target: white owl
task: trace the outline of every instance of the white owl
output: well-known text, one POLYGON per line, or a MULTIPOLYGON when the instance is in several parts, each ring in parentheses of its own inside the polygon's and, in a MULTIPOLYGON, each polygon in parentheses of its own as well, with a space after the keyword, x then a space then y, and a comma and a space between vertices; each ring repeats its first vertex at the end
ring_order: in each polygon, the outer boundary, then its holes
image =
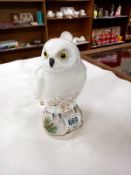
MULTIPOLYGON (((86 78, 86 69, 80 57, 80 53, 78 49, 75 44, 70 41, 60 38, 56 38, 48 41, 45 44, 42 51, 41 58, 42 63, 40 68, 37 70, 35 74, 37 83, 37 94, 41 101, 43 101, 47 112, 52 114, 52 116, 49 120, 54 120, 55 117, 53 116, 60 116, 76 107, 76 103, 75 101, 78 95, 81 91, 84 85, 86 78)), ((58 122, 58 119, 56 119, 55 118, 56 122, 58 122)))

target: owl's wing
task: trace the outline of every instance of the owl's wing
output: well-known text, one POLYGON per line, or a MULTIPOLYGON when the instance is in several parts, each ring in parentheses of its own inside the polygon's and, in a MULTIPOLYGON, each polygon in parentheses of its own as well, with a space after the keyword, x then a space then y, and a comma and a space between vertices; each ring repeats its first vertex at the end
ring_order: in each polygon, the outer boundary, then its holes
POLYGON ((42 97, 41 96, 44 83, 44 78, 43 77, 42 70, 41 66, 37 68, 34 74, 33 83, 34 81, 35 95, 36 99, 38 99, 42 105, 43 101, 42 103, 42 97))

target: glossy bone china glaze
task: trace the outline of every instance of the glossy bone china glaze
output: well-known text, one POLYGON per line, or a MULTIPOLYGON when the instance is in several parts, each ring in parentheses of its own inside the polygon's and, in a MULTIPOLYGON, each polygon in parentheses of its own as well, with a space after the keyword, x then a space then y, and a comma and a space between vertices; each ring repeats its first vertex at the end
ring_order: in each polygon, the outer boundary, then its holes
POLYGON ((86 78, 86 69, 80 57, 80 53, 78 49, 74 43, 65 39, 61 38, 56 38, 50 40, 46 42, 43 48, 41 58, 42 63, 40 67, 36 70, 35 74, 36 84, 36 95, 44 105, 43 121, 43 125, 48 134, 52 136, 63 136, 81 127, 83 123, 82 119, 82 115, 81 111, 76 103, 77 96, 79 95, 84 85, 86 78))

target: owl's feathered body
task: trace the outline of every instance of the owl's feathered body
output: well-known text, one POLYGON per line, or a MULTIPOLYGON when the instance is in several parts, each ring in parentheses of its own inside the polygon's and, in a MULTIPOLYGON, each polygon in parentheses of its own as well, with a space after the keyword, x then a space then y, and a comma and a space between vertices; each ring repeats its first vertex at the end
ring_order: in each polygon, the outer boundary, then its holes
POLYGON ((45 105, 51 108, 55 107, 56 109, 56 105, 59 109, 59 112, 64 112, 62 111, 68 110, 68 107, 73 104, 78 95, 82 89, 83 88, 86 77, 86 69, 82 61, 81 61, 79 52, 76 46, 72 43, 63 39, 59 38, 60 39, 53 39, 48 41, 45 45, 43 49, 41 59, 42 57, 42 65, 40 69, 36 72, 36 77, 38 84, 38 94, 41 100, 44 101, 45 105), (62 53, 63 53, 66 52, 68 58, 64 59, 59 58, 61 52, 62 53), (51 59, 55 60, 54 61, 53 67, 51 64, 50 59, 51 59))

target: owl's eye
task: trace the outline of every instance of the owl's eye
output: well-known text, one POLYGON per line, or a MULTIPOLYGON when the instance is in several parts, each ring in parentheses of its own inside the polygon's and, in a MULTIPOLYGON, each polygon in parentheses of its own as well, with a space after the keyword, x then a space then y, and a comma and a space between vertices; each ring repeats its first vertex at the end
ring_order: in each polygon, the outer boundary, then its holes
POLYGON ((45 58, 48 58, 48 54, 45 50, 44 53, 45 58))
POLYGON ((61 51, 59 55, 61 59, 67 59, 68 56, 66 52, 64 50, 62 53, 61 51))

